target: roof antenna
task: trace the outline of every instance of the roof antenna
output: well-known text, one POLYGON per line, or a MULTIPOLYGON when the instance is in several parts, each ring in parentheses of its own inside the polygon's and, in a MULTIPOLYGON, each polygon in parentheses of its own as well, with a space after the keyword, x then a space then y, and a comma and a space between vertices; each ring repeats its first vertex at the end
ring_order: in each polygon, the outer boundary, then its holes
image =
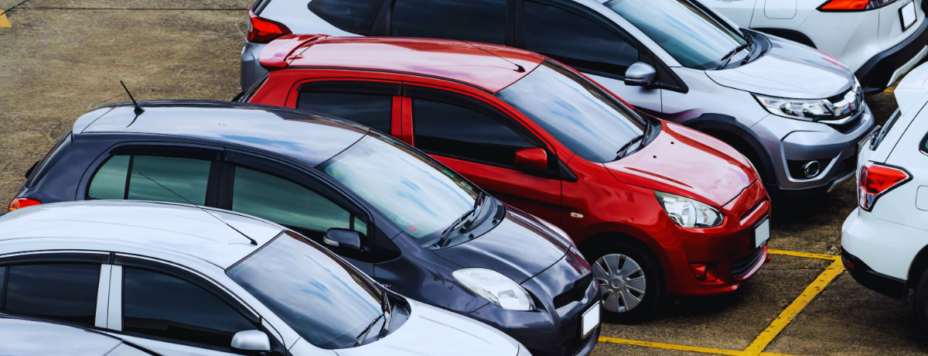
POLYGON ((419 23, 413 22, 413 24, 420 26, 438 33, 447 38, 459 41, 492 55, 513 65, 516 67, 516 71, 521 73, 526 71, 522 66, 487 50, 462 39, 458 39, 443 32, 438 30, 419 23))
POLYGON ((120 80, 120 82, 126 92, 130 98, 135 107, 134 112, 137 116, 141 115, 144 111, 138 104, 123 82, 123 81, 120 80))
POLYGON ((198 205, 193 203, 187 199, 175 192, 166 187, 139 171, 138 174, 142 176, 178 197, 184 200, 189 204, 194 206, 198 208, 212 217, 226 225, 226 226, 240 234, 250 241, 251 244, 257 246, 257 242, 239 230, 235 228, 220 218, 214 215, 207 210, 202 207, 198 205))

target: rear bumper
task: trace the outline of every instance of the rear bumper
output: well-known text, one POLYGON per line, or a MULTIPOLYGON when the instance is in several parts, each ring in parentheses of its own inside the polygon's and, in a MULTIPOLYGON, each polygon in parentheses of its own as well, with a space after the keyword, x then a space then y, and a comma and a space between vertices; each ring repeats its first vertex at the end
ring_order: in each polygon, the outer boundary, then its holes
POLYGON ((907 288, 905 281, 878 273, 872 270, 868 265, 858 258, 842 248, 842 261, 849 274, 862 286, 893 298, 903 299, 906 295, 907 288))
POLYGON ((880 91, 888 87, 903 74, 916 65, 928 52, 926 48, 928 44, 928 21, 920 19, 921 23, 914 34, 902 42, 891 48, 872 57, 854 73, 867 92, 880 91))

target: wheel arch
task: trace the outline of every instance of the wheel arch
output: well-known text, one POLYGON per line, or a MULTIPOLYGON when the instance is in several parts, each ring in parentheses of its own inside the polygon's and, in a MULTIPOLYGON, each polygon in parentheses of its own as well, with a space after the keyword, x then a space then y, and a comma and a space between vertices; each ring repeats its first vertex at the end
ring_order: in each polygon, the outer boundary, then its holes
POLYGON ((911 264, 905 284, 907 290, 916 288, 922 275, 923 275, 928 267, 928 246, 924 246, 916 255, 911 264))
POLYGON ((589 236, 579 243, 578 247, 582 253, 584 253, 597 245, 611 241, 619 241, 627 243, 640 249, 646 253, 657 262, 662 290, 664 293, 673 292, 667 289, 675 279, 668 257, 664 254, 662 248, 655 249, 652 245, 660 246, 657 242, 650 238, 646 241, 639 237, 626 233, 614 231, 606 231, 597 233, 589 236))

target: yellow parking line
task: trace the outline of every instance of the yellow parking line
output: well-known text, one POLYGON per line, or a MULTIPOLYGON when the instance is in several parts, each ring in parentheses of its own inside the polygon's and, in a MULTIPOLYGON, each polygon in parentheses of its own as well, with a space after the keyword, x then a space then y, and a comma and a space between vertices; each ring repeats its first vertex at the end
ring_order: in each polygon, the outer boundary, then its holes
MULTIPOLYGON (((839 275, 844 271, 844 267, 838 256, 832 256, 834 262, 830 265, 805 289, 803 293, 786 308, 781 313, 744 352, 742 355, 751 356, 759 356, 768 345, 799 313, 839 275)), ((793 253, 787 255, 796 255, 801 253, 793 253)), ((823 257, 810 257, 813 258, 825 258, 823 257)))
POLYGON ((887 93, 892 93, 894 92, 894 88, 891 87, 886 89, 883 91, 887 93))
POLYGON ((672 350, 693 352, 713 354, 724 355, 738 356, 742 354, 742 351, 729 350, 709 348, 670 344, 649 342, 634 340, 622 339, 607 337, 600 337, 599 341, 602 342, 631 345, 672 350))
POLYGON ((836 261, 840 261, 840 256, 836 255, 822 254, 799 252, 782 250, 768 249, 768 254, 781 255, 786 255, 790 256, 799 257, 819 259, 823 259, 836 261))
POLYGON ((4 10, 0 10, 0 28, 11 28, 12 26, 7 17, 4 10))

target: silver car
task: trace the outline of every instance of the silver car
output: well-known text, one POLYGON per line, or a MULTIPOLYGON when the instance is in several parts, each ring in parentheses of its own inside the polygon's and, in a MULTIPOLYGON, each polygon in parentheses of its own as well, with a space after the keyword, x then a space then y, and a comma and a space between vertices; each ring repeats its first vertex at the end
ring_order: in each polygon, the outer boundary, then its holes
POLYGON ((81 356, 158 356, 158 354, 124 341, 118 338, 90 328, 73 326, 69 325, 26 318, 13 317, 8 315, 0 315, 0 355, 12 356, 58 355, 81 356))
POLYGON ((242 54, 242 88, 248 88, 265 74, 258 61, 262 48, 274 38, 291 33, 354 36, 436 37, 508 45, 541 53, 580 70, 642 112, 694 128, 714 136, 735 147, 753 162, 771 194, 805 194, 826 191, 853 175, 858 140, 869 134, 874 121, 852 71, 835 59, 808 46, 740 27, 694 0, 484 0, 480 1, 436 0, 258 0, 251 12, 248 40, 242 54))
POLYGON ((25 208, 0 216, 0 281, 3 303, 0 314, 39 318, 102 331, 124 341, 159 354, 212 356, 246 354, 279 355, 462 355, 530 355, 517 341, 489 326, 460 315, 416 302, 391 292, 315 242, 277 224, 233 212, 167 203, 120 201, 88 201, 76 203, 56 203, 25 208))

